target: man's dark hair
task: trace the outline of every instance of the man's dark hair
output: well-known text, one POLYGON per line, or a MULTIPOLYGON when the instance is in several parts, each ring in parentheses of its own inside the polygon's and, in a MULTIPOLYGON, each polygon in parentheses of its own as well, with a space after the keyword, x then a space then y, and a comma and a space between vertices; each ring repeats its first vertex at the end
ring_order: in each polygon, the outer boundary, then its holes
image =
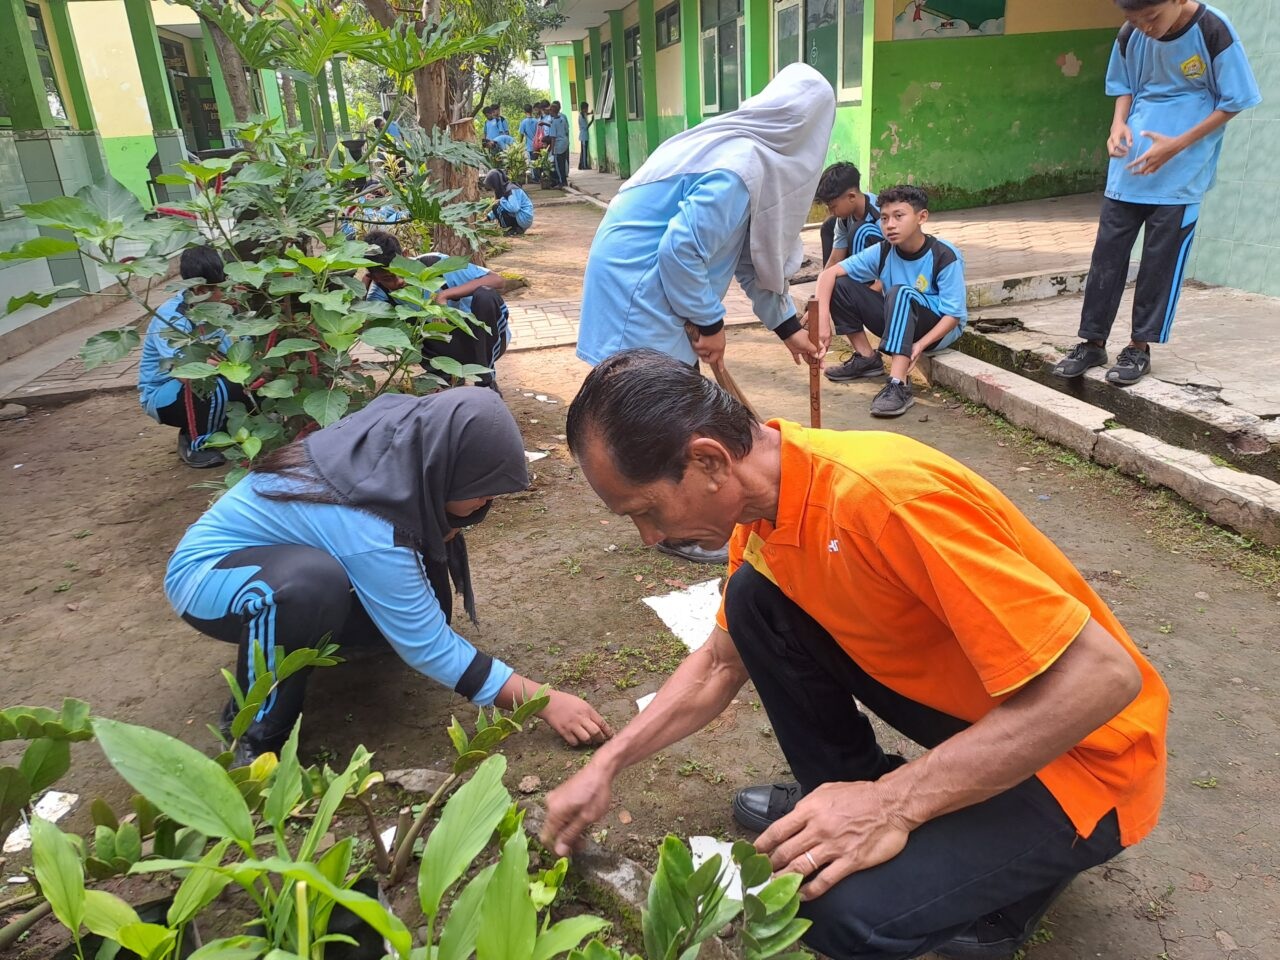
POLYGON ((646 484, 663 478, 679 483, 689 462, 688 447, 691 440, 700 435, 720 441, 736 459, 742 459, 752 450, 755 420, 741 403, 690 365, 651 349, 629 349, 610 356, 590 372, 569 408, 566 429, 569 448, 575 456, 580 454, 590 436, 600 437, 620 475, 631 483, 646 484))
POLYGON ((223 259, 216 249, 208 245, 201 245, 185 249, 180 258, 180 274, 183 280, 202 279, 209 284, 225 283, 226 278, 223 259))
POLYGON ((817 187, 815 199, 818 203, 829 204, 853 189, 860 189, 861 175, 855 164, 848 162, 837 162, 827 167, 822 174, 817 187))
POLYGON ((1158 6, 1168 2, 1168 0, 1115 0, 1118 6, 1125 11, 1131 12, 1158 6))
POLYGON ((590 108, 588 102, 584 100, 585 101, 581 101, 579 108, 580 111, 585 111, 590 108))
POLYGON ((387 268, 394 259, 402 254, 402 249, 399 241, 392 233, 382 230, 371 230, 365 236, 365 242, 378 248, 380 252, 376 254, 366 254, 367 258, 387 268))
POLYGON ((908 203, 918 213, 929 208, 929 195, 921 188, 910 185, 898 185, 890 188, 879 193, 878 198, 879 205, 882 210, 891 203, 908 203))
POLYGON ((386 123, 385 119, 380 116, 373 118, 373 124, 376 129, 382 130, 386 123))
POLYGON ((388 109, 383 111, 381 115, 384 120, 389 120, 391 111, 388 109))
POLYGON ((533 104, 525 103, 522 110, 526 113, 531 113, 533 109, 533 104))
POLYGON ((562 107, 560 100, 554 100, 548 105, 555 107, 562 107))

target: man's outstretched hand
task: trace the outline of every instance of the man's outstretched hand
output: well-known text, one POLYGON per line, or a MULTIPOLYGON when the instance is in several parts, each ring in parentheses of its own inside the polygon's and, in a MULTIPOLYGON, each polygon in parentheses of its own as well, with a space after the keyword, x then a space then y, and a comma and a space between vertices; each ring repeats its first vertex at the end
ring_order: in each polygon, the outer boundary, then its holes
POLYGON ((583 837, 591 825, 603 817, 610 807, 612 777, 595 763, 589 763, 586 767, 548 794, 546 798, 547 815, 541 835, 542 842, 558 856, 567 856, 582 847, 583 837))

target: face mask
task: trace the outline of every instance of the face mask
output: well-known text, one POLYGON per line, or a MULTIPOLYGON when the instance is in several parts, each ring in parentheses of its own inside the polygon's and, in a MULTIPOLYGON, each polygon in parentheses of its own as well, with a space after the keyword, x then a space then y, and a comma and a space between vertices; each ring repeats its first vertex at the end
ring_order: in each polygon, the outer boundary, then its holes
POLYGON ((458 529, 475 525, 481 522, 488 513, 492 503, 490 502, 480 507, 469 515, 462 517, 446 513, 446 518, 448 525, 451 529, 458 529))

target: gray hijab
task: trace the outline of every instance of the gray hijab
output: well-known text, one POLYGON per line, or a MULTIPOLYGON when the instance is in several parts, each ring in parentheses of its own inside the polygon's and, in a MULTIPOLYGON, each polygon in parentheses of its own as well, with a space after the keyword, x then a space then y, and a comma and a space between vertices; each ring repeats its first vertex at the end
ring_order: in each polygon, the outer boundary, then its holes
POLYGON ((462 534, 446 545, 445 538, 451 529, 480 521, 487 507, 464 519, 447 515, 445 502, 515 493, 528 488, 528 477, 523 441, 511 413, 493 390, 476 387, 458 387, 424 397, 383 395, 361 410, 305 438, 306 453, 318 474, 347 504, 386 519, 434 564, 447 564, 474 620, 474 610, 462 534))

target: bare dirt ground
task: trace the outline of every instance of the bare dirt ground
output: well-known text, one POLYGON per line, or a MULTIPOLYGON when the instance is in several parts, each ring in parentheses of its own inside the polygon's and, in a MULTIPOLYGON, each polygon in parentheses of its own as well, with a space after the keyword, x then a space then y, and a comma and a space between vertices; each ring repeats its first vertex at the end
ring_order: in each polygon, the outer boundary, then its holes
MULTIPOLYGON (((1280 956, 1280 824, 1274 812, 1280 781, 1277 673, 1280 559, 1200 520, 1178 502, 1042 443, 945 395, 925 392, 910 414, 887 425, 949 452, 993 480, 1060 545, 1112 606, 1173 690, 1168 797, 1160 827, 1138 847, 1076 881, 1056 906, 1030 954, 1035 960, 1271 960, 1280 956)), ((130 395, 94 398, 0 425, 0 577, 0 704, 56 704, 68 694, 88 700, 98 714, 154 726, 204 748, 226 692, 217 670, 232 663, 231 648, 197 634, 174 617, 160 589, 167 556, 210 495, 175 457, 173 431, 147 421, 130 395)), ((531 450, 547 449, 529 492, 498 502, 486 523, 468 533, 482 624, 462 628, 476 643, 528 673, 585 695, 618 726, 635 714, 635 698, 656 689, 683 651, 639 598, 716 575, 640 548, 634 530, 598 505, 561 441, 566 405, 587 369, 566 349, 510 354, 500 365, 501 383, 531 450), (523 396, 527 390, 559 399, 554 406, 523 396)), ((712 727, 624 774, 616 788, 614 808, 597 835, 605 844, 646 860, 664 833, 737 836, 727 805, 734 788, 784 775, 786 769, 754 692, 749 687, 712 727)), ((472 715, 466 703, 387 657, 317 672, 309 695, 303 747, 308 756, 344 759, 358 742, 376 751, 382 768, 440 764, 450 749, 443 729, 451 714, 472 715)), ((806 375, 791 365, 776 338, 756 328, 731 329, 728 358, 736 379, 763 414, 807 419, 806 375)), ((512 784, 533 773, 547 791, 586 761, 543 725, 508 742, 512 784)), ((128 793, 89 743, 59 788, 120 803, 128 793)), ((825 389, 826 425, 843 429, 885 428, 866 414, 875 384, 825 389)), ((65 824, 83 829, 87 821, 84 802, 65 824)), ((894 733, 885 731, 886 747, 912 752, 894 733)), ((559 221, 547 209, 543 227, 559 221)), ((550 243, 552 231, 528 243, 550 243)))

